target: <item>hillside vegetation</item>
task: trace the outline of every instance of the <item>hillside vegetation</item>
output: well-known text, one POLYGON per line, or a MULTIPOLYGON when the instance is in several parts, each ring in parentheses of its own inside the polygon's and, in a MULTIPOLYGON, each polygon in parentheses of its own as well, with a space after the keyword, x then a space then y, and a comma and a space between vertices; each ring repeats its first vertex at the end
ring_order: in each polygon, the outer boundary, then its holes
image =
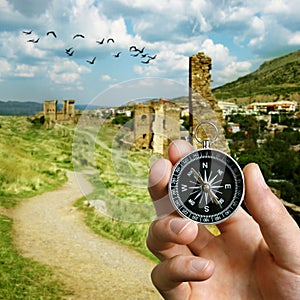
POLYGON ((213 89, 213 93, 218 100, 234 100, 240 103, 254 101, 274 101, 283 98, 286 100, 299 100, 300 98, 300 50, 275 59, 264 62, 259 68, 259 69, 245 76, 241 77, 234 81, 213 89))
POLYGON ((61 169, 71 168, 71 156, 73 128, 58 128, 54 130, 48 130, 31 123, 24 117, 0 117, 0 206, 10 207, 18 203, 20 199, 34 195, 55 188, 63 183, 66 179, 65 173, 61 169))

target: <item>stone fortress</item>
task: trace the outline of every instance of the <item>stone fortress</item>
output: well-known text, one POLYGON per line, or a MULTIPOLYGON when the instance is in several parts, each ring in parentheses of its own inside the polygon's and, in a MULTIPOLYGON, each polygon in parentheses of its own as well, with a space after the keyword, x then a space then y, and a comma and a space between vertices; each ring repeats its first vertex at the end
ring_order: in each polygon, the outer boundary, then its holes
POLYGON ((57 105, 58 100, 46 100, 48 101, 44 101, 43 108, 43 113, 45 120, 50 121, 48 122, 67 121, 75 121, 75 100, 63 100, 63 106, 62 110, 58 110, 57 105))
MULTIPOLYGON (((181 108, 172 102, 160 99, 159 101, 151 101, 145 104, 136 104, 134 110, 134 138, 133 149, 152 149, 154 153, 166 155, 169 144, 172 140, 181 138, 180 121, 181 108)), ((217 102, 211 91, 211 78, 210 71, 212 66, 210 57, 206 56, 202 51, 189 58, 189 125, 190 123, 189 141, 199 148, 203 146, 195 142, 193 135, 194 130, 198 123, 204 121, 211 121, 218 127, 219 137, 216 143, 212 146, 229 154, 229 148, 225 139, 224 131, 222 125, 223 120, 221 110, 217 107, 217 102)))
POLYGON ((145 104, 139 103, 134 106, 134 143, 132 147, 134 149, 152 149, 154 153, 165 154, 171 141, 180 138, 180 116, 181 110, 179 106, 166 100, 161 99, 158 101, 151 101, 145 104))
MULTIPOLYGON (((212 65, 210 57, 206 56, 202 51, 188 58, 189 60, 189 132, 182 130, 183 128, 180 123, 182 107, 170 101, 161 99, 157 101, 152 100, 146 103, 137 103, 134 107, 134 121, 133 140, 130 142, 132 151, 141 149, 150 150, 154 153, 166 156, 168 147, 172 140, 183 138, 187 139, 197 147, 201 149, 202 145, 196 142, 193 136, 194 130, 198 123, 204 121, 211 121, 218 127, 219 133, 219 137, 216 143, 212 146, 229 154, 229 148, 225 139, 223 126, 222 110, 217 106, 217 102, 211 91, 211 77, 210 72, 212 65)), ((75 111, 75 100, 62 100, 62 110, 58 110, 58 100, 49 100, 44 102, 43 112, 38 115, 44 115, 46 125, 51 127, 54 123, 69 122, 77 123, 80 113, 75 111)), ((211 138, 210 132, 207 136, 211 138)))

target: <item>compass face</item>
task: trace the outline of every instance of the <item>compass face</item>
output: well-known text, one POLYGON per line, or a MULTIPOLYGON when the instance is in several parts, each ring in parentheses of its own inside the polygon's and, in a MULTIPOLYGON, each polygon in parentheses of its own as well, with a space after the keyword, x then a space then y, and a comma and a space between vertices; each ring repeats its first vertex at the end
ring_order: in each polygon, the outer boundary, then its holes
POLYGON ((199 149, 190 153, 184 157, 174 166, 169 185, 169 193, 171 202, 180 215, 202 224, 217 224, 227 219, 238 209, 242 202, 244 195, 244 179, 242 171, 234 159, 223 152, 215 149, 199 149))

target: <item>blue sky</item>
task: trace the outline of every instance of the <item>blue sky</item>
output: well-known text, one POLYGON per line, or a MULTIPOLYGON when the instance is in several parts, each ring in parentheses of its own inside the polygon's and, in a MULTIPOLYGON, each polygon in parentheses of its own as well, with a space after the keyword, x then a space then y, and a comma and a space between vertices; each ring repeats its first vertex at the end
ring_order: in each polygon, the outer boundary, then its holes
POLYGON ((198 52, 202 51, 212 58, 213 66, 212 73, 213 87, 227 83, 255 70, 263 61, 295 51, 300 48, 300 20, 297 0, 277 0, 273 1, 259 0, 244 1, 206 0, 162 0, 158 1, 140 0, 51 0, 47 1, 21 0, 0 0, 0 100, 41 101, 48 99, 75 99, 77 103, 85 104, 97 101, 97 105, 120 105, 140 97, 159 97, 170 98, 187 94, 188 76, 188 57, 198 52), (143 64, 149 57, 133 57, 128 48, 133 45, 140 49, 144 48, 144 54, 158 56, 147 64, 143 64), (65 49, 72 47, 75 53, 70 57, 65 53, 65 49), (55 31, 57 38, 45 33, 51 30, 55 31), (72 38, 77 33, 84 34, 85 38, 72 38), (91 65, 86 61, 96 57, 95 63, 91 65), (35 44, 27 41, 38 38, 39 42, 35 44), (113 38, 115 43, 107 43, 108 38, 113 38), (104 39, 102 46, 95 42, 104 39), (113 56, 121 51, 119 59, 113 56), (28 36, 22 31, 32 31, 28 36))

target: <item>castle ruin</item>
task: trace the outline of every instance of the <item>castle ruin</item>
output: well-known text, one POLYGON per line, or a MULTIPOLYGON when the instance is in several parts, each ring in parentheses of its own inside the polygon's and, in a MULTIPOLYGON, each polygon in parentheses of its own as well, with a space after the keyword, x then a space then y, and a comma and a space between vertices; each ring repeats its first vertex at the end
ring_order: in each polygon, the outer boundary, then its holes
MULTIPOLYGON (((231 152, 226 141, 223 127, 222 110, 217 106, 217 102, 211 90, 211 78, 210 71, 212 67, 211 58, 201 52, 189 57, 189 118, 190 130, 189 134, 190 140, 197 147, 201 149, 202 145, 196 142, 194 138, 194 129, 200 122, 209 121, 213 123, 217 126, 219 134, 218 139, 212 147, 214 147, 227 153, 231 152)), ((180 138, 180 108, 173 103, 167 101, 162 100, 158 101, 151 101, 146 104, 137 104, 134 110, 135 114, 134 123, 134 140, 133 149, 152 149, 154 153, 165 154, 169 145, 170 141, 180 138)), ((209 131, 205 127, 204 138, 213 138, 215 133, 209 131)))
MULTIPOLYGON (((226 141, 223 126, 222 110, 217 106, 217 102, 211 90, 211 78, 210 71, 212 67, 211 57, 206 56, 202 51, 188 58, 189 60, 189 108, 190 140, 196 146, 201 148, 202 146, 195 142, 193 138, 194 129, 200 122, 207 121, 213 122, 217 126, 219 133, 218 141, 212 146, 227 153, 231 152, 226 141)), ((211 136, 207 136, 208 138, 212 138, 211 136)))
POLYGON ((75 119, 75 100, 63 100, 63 106, 62 110, 58 110, 57 107, 57 100, 46 100, 48 101, 44 101, 43 110, 43 114, 46 120, 50 122, 65 121, 74 121, 75 119))
POLYGON ((154 153, 165 154, 168 148, 170 141, 180 138, 180 108, 176 105, 168 101, 160 99, 159 101, 151 101, 147 103, 139 103, 135 105, 134 112, 134 143, 132 148, 139 149, 151 149, 154 153))

